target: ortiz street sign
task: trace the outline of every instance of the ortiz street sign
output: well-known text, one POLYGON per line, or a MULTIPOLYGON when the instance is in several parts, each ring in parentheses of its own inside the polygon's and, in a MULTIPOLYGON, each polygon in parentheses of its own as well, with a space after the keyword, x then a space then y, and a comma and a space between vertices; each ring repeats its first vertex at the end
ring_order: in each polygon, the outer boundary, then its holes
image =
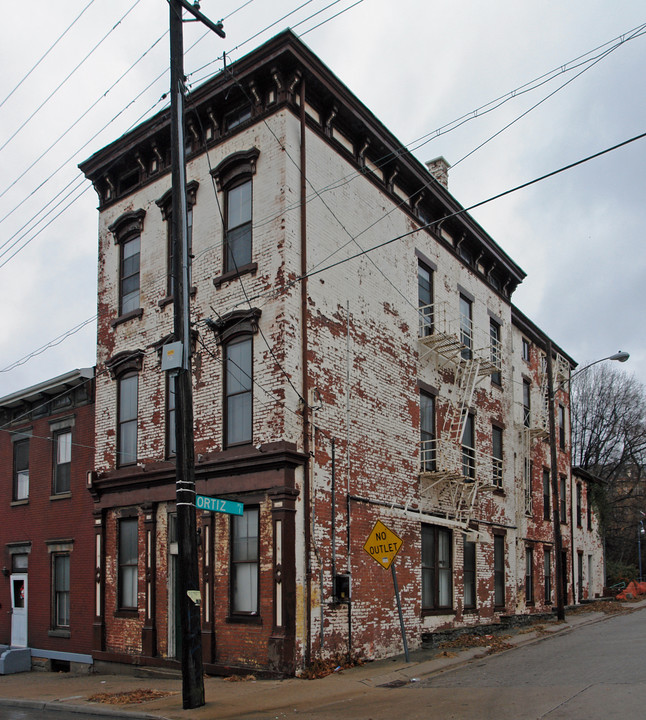
POLYGON ((238 502, 201 495, 196 495, 196 508, 209 511, 235 515, 243 515, 243 504, 238 502))
POLYGON ((364 550, 385 569, 389 569, 393 561, 403 544, 403 541, 391 530, 378 519, 364 546, 364 550))

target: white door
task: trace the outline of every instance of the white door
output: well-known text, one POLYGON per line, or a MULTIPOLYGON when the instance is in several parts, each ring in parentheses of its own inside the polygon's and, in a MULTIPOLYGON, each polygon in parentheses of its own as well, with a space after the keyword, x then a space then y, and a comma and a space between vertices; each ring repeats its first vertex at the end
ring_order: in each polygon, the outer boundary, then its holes
POLYGON ((18 647, 27 647, 27 610, 28 606, 27 579, 27 574, 12 574, 10 578, 11 586, 11 601, 12 605, 11 626, 11 645, 18 647))

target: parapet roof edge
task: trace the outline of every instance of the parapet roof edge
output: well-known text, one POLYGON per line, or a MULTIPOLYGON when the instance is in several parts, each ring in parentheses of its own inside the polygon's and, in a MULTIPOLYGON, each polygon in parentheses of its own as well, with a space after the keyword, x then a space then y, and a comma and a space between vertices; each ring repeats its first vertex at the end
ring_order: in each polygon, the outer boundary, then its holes
POLYGON ((23 389, 19 390, 0 398, 0 407, 9 406, 33 396, 51 391, 60 386, 80 384, 84 380, 92 379, 94 376, 94 367, 76 369, 42 382, 23 389))
MULTIPOLYGON (((512 315, 512 323, 518 327, 523 333, 527 335, 538 345, 545 350, 545 342, 552 339, 515 305, 511 303, 512 315)), ((579 364, 575 360, 553 341, 552 342, 553 349, 566 359, 573 369, 579 364)))

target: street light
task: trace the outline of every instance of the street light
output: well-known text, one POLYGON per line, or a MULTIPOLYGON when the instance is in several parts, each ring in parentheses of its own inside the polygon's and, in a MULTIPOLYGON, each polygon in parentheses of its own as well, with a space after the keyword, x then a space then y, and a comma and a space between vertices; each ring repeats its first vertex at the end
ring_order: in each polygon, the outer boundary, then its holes
MULTIPOLYGON (((646 531, 644 527, 644 521, 640 519, 638 526, 638 547, 639 569, 639 582, 641 583, 643 578, 642 571, 642 565, 641 542, 641 536, 646 534, 646 531)), ((641 514, 644 515, 643 511, 641 514)))
MULTIPOLYGON (((565 620, 564 582, 565 574, 562 555, 562 539, 561 530, 557 453, 555 418, 555 391, 553 375, 552 354, 552 345, 551 340, 547 338, 546 346, 547 362, 548 391, 549 429, 551 472, 551 481, 553 504, 553 521, 554 527, 555 561, 557 612, 557 620, 565 620)), ((608 360, 615 360, 619 362, 626 362, 629 358, 629 354, 623 351, 619 351, 614 354, 595 361, 585 366, 570 376, 569 380, 561 382, 557 389, 563 388, 566 384, 570 384, 574 378, 595 364, 608 360)))

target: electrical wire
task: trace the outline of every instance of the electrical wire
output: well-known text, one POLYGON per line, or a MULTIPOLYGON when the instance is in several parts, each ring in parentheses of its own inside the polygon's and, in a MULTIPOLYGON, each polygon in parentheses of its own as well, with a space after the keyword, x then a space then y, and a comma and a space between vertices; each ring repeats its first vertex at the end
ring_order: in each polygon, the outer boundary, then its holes
POLYGON ((142 0, 135 0, 134 4, 130 7, 122 17, 94 47, 74 68, 45 99, 13 133, 0 147, 0 152, 16 137, 33 118, 66 83, 75 73, 116 29, 123 21, 135 8, 142 0))
POLYGON ((60 344, 68 338, 81 330, 89 324, 97 319, 97 314, 78 324, 73 328, 63 333, 47 343, 4 368, 0 369, 0 373, 8 372, 24 364, 34 357, 38 356, 47 350, 60 344))
POLYGON ((94 2, 94 0, 90 0, 90 1, 66 29, 52 44, 32 67, 22 78, 17 84, 0 103, 0 109, 7 101, 27 79, 63 38, 71 29, 81 17, 90 7, 94 2))
POLYGON ((0 193, 0 199, 12 188, 57 145, 65 137, 114 89, 116 85, 120 82, 135 68, 137 64, 143 60, 168 33, 166 30, 114 83, 91 104, 61 135, 51 144, 19 175, 3 190, 0 193))

